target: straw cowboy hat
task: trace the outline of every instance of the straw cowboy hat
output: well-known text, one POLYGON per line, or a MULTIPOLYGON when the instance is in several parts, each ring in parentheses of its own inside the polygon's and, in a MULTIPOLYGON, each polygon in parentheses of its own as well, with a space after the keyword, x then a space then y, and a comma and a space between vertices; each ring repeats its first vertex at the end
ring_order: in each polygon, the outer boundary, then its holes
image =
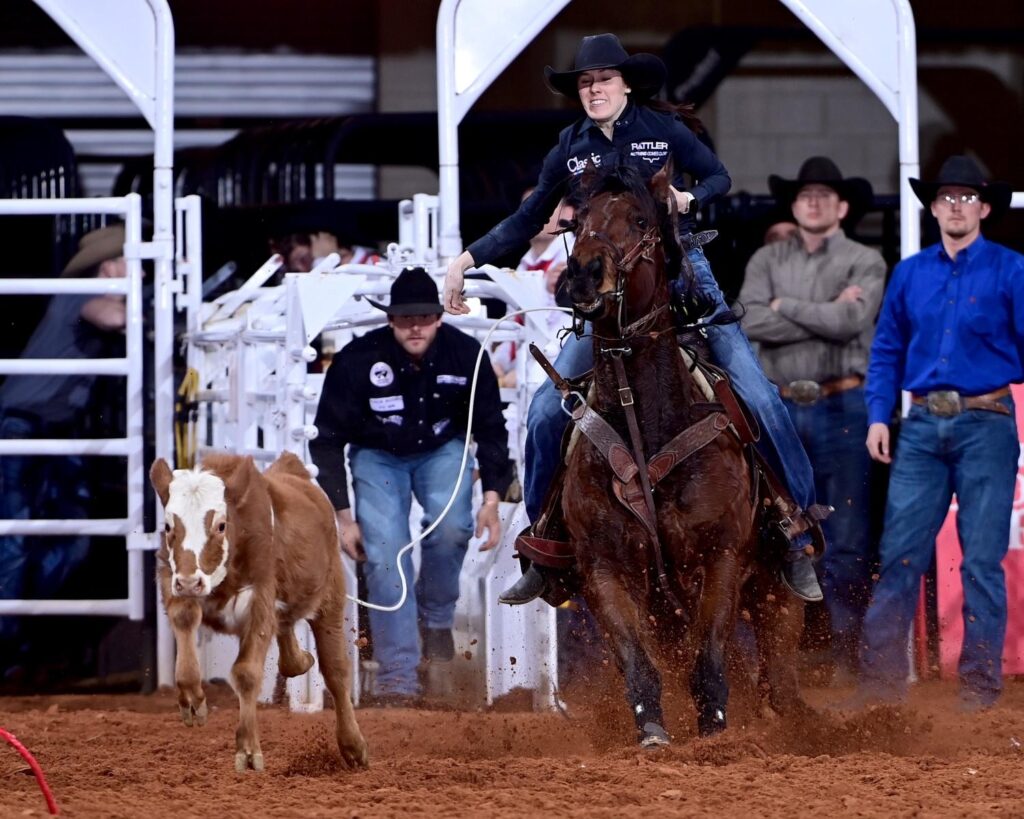
POLYGON ((785 179, 777 175, 771 175, 768 179, 769 189, 779 205, 790 206, 802 187, 814 184, 824 185, 836 191, 841 199, 848 203, 850 216, 861 215, 873 201, 873 190, 868 180, 858 177, 844 178, 834 161, 827 157, 817 156, 808 159, 802 164, 795 179, 785 179))
POLYGON ((968 187, 976 191, 982 201, 990 204, 990 213, 986 218, 986 222, 994 222, 1004 214, 1009 207, 1012 196, 1012 186, 1004 181, 986 181, 978 164, 968 156, 956 155, 947 159, 940 168, 937 181, 924 181, 914 178, 909 179, 910 184, 922 204, 927 208, 935 201, 939 189, 944 186, 968 187))
POLYGON ((443 313, 443 308, 440 302, 436 283, 423 267, 419 267, 406 268, 395 280, 390 290, 390 304, 386 305, 368 298, 367 301, 390 316, 429 315, 443 313))
POLYGON ((78 251, 71 259, 61 273, 61 277, 74 277, 79 276, 102 262, 118 258, 124 254, 125 235, 124 224, 116 224, 93 230, 80 238, 78 251))
POLYGON ((636 98, 649 98, 658 92, 664 83, 667 74, 665 64, 656 56, 645 52, 629 56, 615 34, 605 33, 584 37, 580 42, 572 69, 561 72, 556 71, 550 66, 544 67, 545 78, 550 88, 556 92, 574 99, 578 98, 577 76, 585 71, 604 69, 614 69, 620 72, 636 98))

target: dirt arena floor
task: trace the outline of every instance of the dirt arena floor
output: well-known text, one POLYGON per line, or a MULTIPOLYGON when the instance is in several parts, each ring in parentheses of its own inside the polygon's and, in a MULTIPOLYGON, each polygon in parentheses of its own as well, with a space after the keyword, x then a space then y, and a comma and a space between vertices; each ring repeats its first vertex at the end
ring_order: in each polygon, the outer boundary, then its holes
MULTIPOLYGON (((529 713, 515 697, 487 712, 363 708, 358 716, 371 750, 371 768, 354 774, 342 771, 333 738, 333 712, 302 716, 270 705, 259 711, 267 770, 239 775, 233 769, 234 697, 227 687, 210 688, 211 715, 205 729, 186 729, 179 721, 173 694, 23 697, 0 699, 0 723, 33 751, 45 771, 63 815, 70 817, 329 817, 482 816, 610 817, 631 816, 941 816, 1024 815, 1024 682, 1010 682, 1000 705, 987 713, 959 714, 954 685, 932 681, 918 686, 906 708, 882 709, 845 719, 825 715, 816 724, 793 725, 734 703, 729 730, 711 740, 696 738, 692 708, 678 695, 665 702, 675 745, 659 752, 636 750, 620 686, 609 679, 602 694, 566 695, 571 715, 529 713)), ((45 816, 47 807, 26 764, 5 743, 0 746, 0 817, 45 816)), ((806 697, 817 706, 850 692, 810 688, 806 697)))

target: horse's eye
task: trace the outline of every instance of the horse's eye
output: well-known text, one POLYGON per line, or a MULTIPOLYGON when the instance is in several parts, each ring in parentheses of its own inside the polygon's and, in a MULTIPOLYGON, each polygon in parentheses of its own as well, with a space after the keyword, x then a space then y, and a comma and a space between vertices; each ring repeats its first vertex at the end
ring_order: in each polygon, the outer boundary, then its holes
POLYGON ((172 527, 170 523, 170 522, 165 521, 164 528, 165 533, 170 534, 172 527))
POLYGON ((226 530, 226 523, 225 521, 221 521, 218 525, 217 529, 219 533, 223 534, 226 530))
POLYGON ((646 219, 642 217, 638 217, 636 221, 637 226, 641 228, 646 228, 648 224, 646 219))

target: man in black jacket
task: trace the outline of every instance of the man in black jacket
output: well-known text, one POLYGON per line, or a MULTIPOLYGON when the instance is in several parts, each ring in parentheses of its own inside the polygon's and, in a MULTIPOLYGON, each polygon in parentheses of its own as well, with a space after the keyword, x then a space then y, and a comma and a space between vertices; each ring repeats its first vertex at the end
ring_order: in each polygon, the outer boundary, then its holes
MULTIPOLYGON (((424 509, 424 528, 438 519, 451 498, 463 455, 474 373, 478 381, 471 421, 484 499, 477 517, 476 536, 489 535, 481 550, 493 549, 501 536, 497 504, 513 480, 496 377, 485 354, 475 369, 480 346, 475 339, 441 322, 442 311, 436 284, 422 267, 403 270, 392 286, 389 306, 370 302, 388 314, 388 327, 372 331, 346 345, 334 358, 327 374, 315 422, 320 434, 309 444, 312 457, 319 469, 319 482, 336 508, 341 549, 355 559, 363 559, 369 602, 384 607, 394 606, 404 594, 397 553, 411 540, 408 522, 413 495, 424 509), (353 478, 355 516, 349 506, 344 447, 353 478)), ((401 703, 418 697, 417 668, 421 655, 434 662, 453 659, 452 627, 461 567, 473 529, 471 509, 472 463, 467 463, 454 503, 437 528, 421 541, 421 568, 414 590, 395 611, 370 610, 374 657, 379 664, 376 686, 379 697, 401 703)), ((407 552, 400 563, 406 580, 413 576, 412 556, 407 552)))

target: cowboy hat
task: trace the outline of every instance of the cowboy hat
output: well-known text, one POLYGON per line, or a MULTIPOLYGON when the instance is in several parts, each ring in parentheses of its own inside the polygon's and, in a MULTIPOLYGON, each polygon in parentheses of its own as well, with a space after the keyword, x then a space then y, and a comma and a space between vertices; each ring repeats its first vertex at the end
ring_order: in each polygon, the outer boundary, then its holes
POLYGON ((939 189, 944 186, 968 187, 977 191, 981 200, 990 205, 990 212, 985 221, 992 222, 1002 216, 1009 207, 1012 196, 1012 188, 1008 183, 1000 181, 986 181, 978 164, 968 156, 956 155, 947 159, 940 168, 937 181, 924 181, 914 178, 909 179, 910 185, 923 205, 927 208, 935 201, 939 189))
POLYGON ((79 248, 61 273, 61 277, 74 277, 79 276, 102 262, 118 258, 124 254, 125 234, 124 224, 113 224, 92 231, 82 236, 79 242, 79 248))
POLYGON ((871 204, 873 197, 872 187, 867 180, 859 177, 844 178, 834 161, 827 157, 817 156, 808 159, 802 164, 795 179, 785 179, 777 175, 768 176, 769 189, 779 205, 787 206, 792 204, 800 190, 804 187, 813 184, 824 185, 836 191, 840 198, 848 203, 850 216, 859 215, 871 204))
POLYGON ((571 98, 578 98, 577 76, 585 71, 604 69, 614 69, 620 72, 636 98, 649 98, 659 91, 665 80, 667 72, 664 63, 656 56, 645 52, 629 56, 615 34, 605 33, 584 37, 580 42, 572 69, 560 73, 549 66, 544 67, 545 78, 551 90, 571 98))
POLYGON ((367 301, 390 316, 426 315, 443 313, 443 308, 440 303, 437 285, 423 267, 411 267, 405 269, 393 282, 390 292, 390 304, 386 305, 368 298, 367 301))

